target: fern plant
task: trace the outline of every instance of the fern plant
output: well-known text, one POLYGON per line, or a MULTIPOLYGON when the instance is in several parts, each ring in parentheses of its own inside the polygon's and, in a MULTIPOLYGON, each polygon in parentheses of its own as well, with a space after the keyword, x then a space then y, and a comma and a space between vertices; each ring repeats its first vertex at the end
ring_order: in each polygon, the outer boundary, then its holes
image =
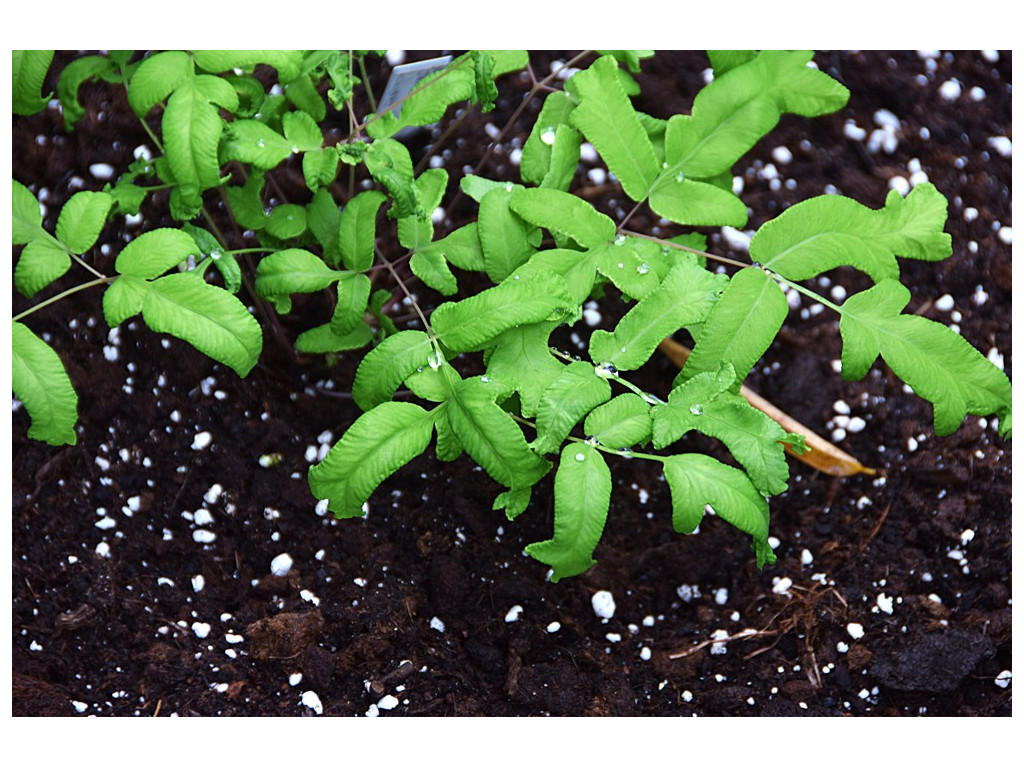
MULTIPOLYGON (((399 117, 390 109, 358 119, 355 97, 369 52, 164 51, 140 57, 118 52, 75 59, 61 73, 57 87, 69 129, 82 114, 76 91, 85 80, 102 78, 126 87, 129 104, 150 132, 160 157, 140 160, 101 192, 79 192, 61 209, 53 235, 44 229, 34 195, 14 181, 14 244, 24 246, 15 268, 15 286, 29 297, 50 286, 76 262, 95 277, 71 290, 104 285, 103 314, 111 327, 139 314, 152 330, 177 336, 244 377, 260 357, 263 331, 238 295, 250 276, 253 294, 287 315, 296 294, 328 293, 334 306, 331 320, 301 332, 294 347, 307 355, 364 352, 350 387, 361 414, 309 474, 310 491, 340 518, 361 517, 373 493, 392 474, 431 447, 442 463, 468 456, 501 487, 492 506, 513 519, 527 510, 537 483, 554 470, 553 536, 526 548, 558 580, 588 570, 608 518, 613 471, 622 459, 657 462, 671 491, 673 527, 693 533, 709 510, 750 536, 758 567, 775 560, 768 542, 769 498, 785 490, 790 476, 785 451, 804 451, 803 436, 784 429, 740 394, 743 381, 776 337, 789 312, 784 290, 798 290, 839 315, 844 379, 861 379, 880 358, 934 408, 935 434, 955 432, 967 414, 997 415, 1001 436, 1011 436, 1011 395, 1008 377, 961 337, 941 324, 904 312, 911 295, 900 282, 899 258, 938 261, 952 254, 944 197, 928 183, 903 196, 894 191, 876 208, 833 194, 799 202, 755 231, 747 264, 709 253, 700 228, 747 225, 747 208, 732 188, 732 168, 786 113, 810 118, 836 111, 849 99, 846 88, 813 66, 811 52, 710 52, 714 78, 696 94, 690 113, 659 120, 634 108, 638 71, 651 52, 613 51, 579 55, 572 64, 590 63, 567 78, 536 81, 527 98, 544 100, 523 148, 519 179, 490 179, 469 172, 456 180, 440 167, 418 172, 398 131, 437 122, 456 104, 493 108, 500 76, 530 66, 526 52, 468 52, 420 83, 403 101, 399 117), (157 189, 169 189, 168 211, 180 225, 146 231, 117 254, 114 275, 100 274, 83 259, 110 218, 132 213, 157 189), (634 207, 616 222, 575 193, 572 185, 583 141, 591 144, 634 207), (694 340, 692 352, 664 401, 630 381, 666 339, 682 331, 694 340), (551 337, 563 325, 584 334, 583 305, 603 294, 628 306, 612 330, 593 330, 583 359, 560 350, 551 337), (802 283, 840 265, 863 271, 874 285, 836 305, 802 283), (303 203, 266 204, 268 178, 297 156, 309 194, 303 203), (476 219, 439 237, 430 215, 452 190, 474 201, 476 219), (212 198, 224 202, 238 228, 256 233, 258 248, 231 241, 207 208, 212 198), (669 238, 632 229, 629 222, 644 205, 680 233, 669 238), (348 115, 347 138, 326 146, 321 125, 329 110, 348 115), (714 438, 733 459, 728 463, 688 447, 690 432, 714 438), (407 282, 415 278, 447 299, 433 308, 418 301, 407 282), (384 309, 404 297, 418 317, 400 328, 384 309), (396 239, 412 274, 404 277, 380 243, 396 239), (474 271, 489 286, 474 292, 459 288, 474 271), (242 254, 257 259, 254 274, 243 274, 242 254), (147 122, 159 106, 159 131, 147 122)), ((30 436, 56 444, 75 442, 75 393, 56 352, 24 325, 25 311, 13 322, 14 390, 32 417, 30 436)), ((47 52, 15 52, 16 113, 40 109, 47 52)))

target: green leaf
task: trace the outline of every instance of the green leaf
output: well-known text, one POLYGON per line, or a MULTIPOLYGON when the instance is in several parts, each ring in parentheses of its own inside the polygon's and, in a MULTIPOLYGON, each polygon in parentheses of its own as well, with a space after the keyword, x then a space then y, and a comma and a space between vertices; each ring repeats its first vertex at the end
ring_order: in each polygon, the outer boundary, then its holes
POLYGON ((359 517, 364 514, 363 506, 381 482, 428 448, 433 429, 434 416, 415 404, 399 402, 385 402, 360 416, 330 450, 320 463, 311 467, 308 473, 309 487, 316 498, 327 500, 329 509, 339 518, 359 517))
POLYGON ((491 345, 498 335, 512 327, 562 318, 575 307, 563 279, 551 273, 539 273, 530 280, 510 279, 494 287, 459 302, 442 304, 433 311, 430 322, 440 341, 451 350, 458 352, 479 350, 491 345))
POLYGON ((94 81, 117 70, 114 63, 108 56, 88 55, 73 60, 66 65, 60 74, 57 87, 57 95, 62 107, 65 131, 71 132, 77 122, 86 114, 78 99, 78 92, 81 85, 88 81, 94 81))
POLYGON ((243 185, 237 186, 228 186, 224 188, 232 214, 240 226, 257 231, 263 229, 266 223, 266 215, 261 197, 265 179, 264 172, 254 169, 248 176, 243 185))
POLYGON ((589 439, 593 439, 602 445, 616 449, 623 449, 649 442, 652 434, 652 422, 651 407, 641 396, 631 393, 625 393, 594 409, 586 418, 584 430, 589 439))
POLYGON ((260 169, 268 170, 274 168, 293 153, 293 143, 262 122, 255 120, 236 120, 227 126, 225 138, 221 153, 224 160, 236 160, 251 164, 260 169))
POLYGON ((530 223, 556 233, 568 236, 584 248, 591 248, 608 243, 615 237, 616 225, 611 218, 597 211, 590 203, 569 193, 554 189, 532 188, 517 188, 509 196, 509 207, 523 219, 530 223))
POLYGON ((495 391, 477 378, 463 381, 448 402, 446 411, 450 426, 467 453, 495 480, 508 488, 530 487, 548 472, 550 464, 529 448, 520 428, 508 413, 494 402, 495 391))
POLYGON ((378 139, 394 135, 402 128, 410 125, 423 126, 438 122, 444 115, 450 105, 472 99, 475 93, 475 76, 471 59, 464 55, 452 62, 440 72, 426 76, 418 82, 400 107, 400 118, 395 118, 390 109, 383 119, 374 120, 366 128, 371 138, 378 139))
POLYGON ((484 51, 471 51, 474 73, 474 99, 480 106, 481 112, 487 112, 493 110, 498 93, 498 89, 494 82, 494 58, 488 53, 484 51))
POLYGON ((267 218, 265 224, 265 231, 274 237, 283 240, 287 240, 297 238, 303 234, 307 228, 306 210, 303 206, 296 204, 282 204, 273 208, 267 218))
POLYGON ((53 50, 12 50, 12 74, 13 78, 12 95, 12 110, 14 114, 26 116, 36 113, 47 107, 50 95, 41 96, 41 90, 54 55, 53 50))
POLYGON ((220 90, 211 81, 220 82, 227 91, 218 95, 224 100, 237 99, 235 92, 226 82, 210 75, 200 75, 177 88, 168 100, 162 122, 162 127, 167 161, 174 176, 179 197, 178 215, 201 208, 201 192, 219 184, 220 165, 218 155, 218 146, 224 124, 209 94, 220 90))
POLYGON ((520 266, 525 263, 536 250, 528 237, 528 227, 510 207, 510 200, 514 187, 499 187, 487 192, 480 201, 477 223, 478 233, 487 273, 492 282, 499 283, 520 266))
POLYGON ((425 171, 415 182, 423 210, 427 215, 422 217, 417 215, 403 217, 398 220, 398 233, 399 243, 404 247, 411 250, 427 246, 432 240, 434 229, 430 214, 438 207, 445 191, 448 175, 447 171, 439 168, 425 171))
POLYGON ((638 300, 646 298, 660 285, 662 279, 650 261, 639 254, 636 247, 638 240, 634 238, 619 237, 610 244, 606 244, 593 250, 594 263, 598 271, 607 278, 627 297, 638 300))
POLYGON ((680 171, 674 178, 664 174, 655 184, 650 195, 649 205, 654 212, 676 223, 692 226, 726 226, 741 227, 747 222, 747 210, 745 204, 736 195, 713 184, 683 177, 680 171))
POLYGON ((619 370, 634 370, 646 362, 661 341, 683 327, 705 319, 723 287, 724 277, 715 275, 694 264, 683 262, 672 269, 658 289, 639 302, 621 319, 612 333, 600 330, 593 332, 590 343, 590 356, 593 361, 612 365, 619 370))
POLYGON ((585 252, 569 249, 551 249, 536 252, 526 264, 516 270, 514 276, 528 280, 540 272, 551 272, 564 278, 576 310, 573 317, 567 318, 566 322, 573 322, 576 314, 581 314, 580 307, 592 293, 596 280, 597 272, 596 268, 597 256, 608 247, 602 247, 585 252))
POLYGON ((332 332, 337 335, 343 336, 351 331, 362 322, 364 314, 367 310, 371 288, 371 279, 362 273, 345 272, 340 277, 337 287, 337 303, 330 324, 332 332))
POLYGON ((656 448, 663 448, 679 439, 692 429, 721 441, 746 470, 751 482, 764 495, 775 495, 786 491, 789 475, 783 444, 789 436, 772 418, 750 405, 745 397, 729 390, 735 386, 736 377, 732 367, 725 362, 719 371, 699 374, 672 391, 667 404, 653 407, 653 440, 656 448))
POLYGON ((129 104, 137 116, 145 117, 152 108, 169 97, 177 88, 191 78, 195 72, 190 56, 182 51, 170 50, 149 56, 140 63, 133 74, 127 90, 129 104))
POLYGON ((885 280, 872 288, 852 296, 842 305, 840 327, 843 340, 842 361, 843 378, 849 380, 862 379, 880 354, 890 368, 920 396, 934 404, 934 431, 939 436, 951 434, 960 426, 966 414, 984 415, 995 414, 1009 423, 1012 401, 1011 385, 1006 375, 963 338, 946 326, 916 315, 900 314, 910 300, 910 292, 896 280, 885 280))
POLYGON ((811 117, 833 112, 845 105, 849 97, 848 90, 823 72, 807 67, 812 51, 762 51, 755 59, 720 73, 696 95, 691 116, 675 116, 669 119, 666 131, 666 174, 673 177, 680 173, 691 178, 709 178, 726 171, 762 137, 774 128, 783 112, 811 117))
POLYGON ((55 235, 73 254, 83 254, 94 245, 106 221, 106 217, 113 205, 113 197, 107 193, 83 191, 72 196, 62 208, 57 221, 55 235))
MULTIPOLYGON (((524 488, 509 489, 502 492, 497 496, 492 506, 493 510, 504 510, 506 514, 507 519, 513 520, 528 508, 532 494, 532 487, 522 487, 524 488)), ((440 444, 440 434, 439 436, 439 446, 440 444)))
POLYGON ((761 269, 747 268, 735 273, 705 322, 689 358, 676 380, 676 385, 702 372, 717 371, 721 362, 729 363, 736 372, 736 387, 740 385, 752 368, 770 346, 788 314, 788 303, 778 284, 761 269))
POLYGON ((419 369, 429 365, 434 349, 429 337, 425 332, 408 330, 399 332, 387 338, 365 355, 356 371, 352 387, 353 399, 365 412, 384 402, 389 401, 403 381, 419 369))
POLYGON ((12 245, 18 245, 27 243, 44 233, 42 226, 42 212, 39 204, 33 193, 25 186, 12 178, 12 245))
POLYGON ((77 420, 77 396, 60 359, 54 350, 22 323, 14 322, 12 326, 12 390, 25 407, 31 419, 28 435, 31 439, 44 441, 52 445, 75 445, 77 438, 74 427, 77 420))
POLYGON ((565 366, 550 353, 549 337, 558 322, 542 322, 512 327, 497 336, 487 361, 487 376, 509 383, 519 393, 522 417, 531 418, 536 414, 537 406, 544 391, 561 373, 565 366))
POLYGON ((306 205, 307 221, 308 228, 322 248, 324 261, 331 266, 337 266, 340 259, 339 236, 341 217, 340 209, 329 192, 324 187, 315 191, 310 202, 306 205))
POLYGON ((340 215, 340 226, 338 243, 343 263, 349 270, 364 271, 372 266, 374 258, 374 245, 376 230, 376 217, 379 209, 386 199, 384 194, 376 190, 367 190, 358 194, 346 204, 340 215))
POLYGON ((427 286, 446 296, 454 295, 458 288, 456 279, 449 269, 442 250, 429 245, 414 252, 410 260, 410 269, 427 286))
POLYGON ((295 293, 312 293, 325 289, 339 279, 345 273, 329 268, 321 258, 303 249, 292 248, 276 252, 261 259, 257 268, 255 287, 260 296, 287 295, 295 293))
POLYGON ((942 260, 952 254, 951 236, 943 232, 946 215, 946 200, 931 183, 917 185, 904 199, 896 190, 890 191, 881 210, 872 210, 851 199, 835 195, 819 196, 794 205, 776 218, 765 223, 751 239, 750 258, 792 280, 805 280, 841 265, 853 266, 869 275, 876 282, 899 278, 899 267, 895 256, 931 261, 942 260))
POLYGON ((564 91, 555 91, 548 94, 529 136, 523 146, 520 167, 520 174, 523 181, 535 185, 541 185, 551 168, 552 148, 555 142, 558 126, 568 123, 570 113, 574 110, 576 105, 564 91))
POLYGON ((758 567, 775 562, 775 556, 767 542, 769 518, 768 504, 742 471, 725 465, 704 454, 682 454, 663 458, 664 474, 672 495, 674 530, 683 533, 692 533, 702 521, 706 504, 710 505, 717 515, 742 531, 751 534, 758 567))
POLYGON ((296 351, 306 354, 328 354, 363 348, 369 345, 373 339, 373 331, 365 324, 359 324, 347 333, 341 336, 334 334, 330 326, 330 322, 298 334, 295 344, 296 351))
POLYGON ((554 481, 554 535, 550 540, 528 544, 525 550, 528 555, 553 567, 552 582, 582 573, 597 563, 592 554, 602 535, 609 508, 612 484, 610 471, 601 454, 590 445, 568 445, 563 449, 554 481))
POLYGON ((569 189, 575 176, 580 160, 580 149, 582 142, 582 138, 579 132, 567 125, 559 125, 555 130, 554 142, 551 148, 550 164, 546 173, 540 183, 540 187, 555 189, 564 191, 569 189))
POLYGON ((709 50, 707 53, 716 77, 723 75, 729 70, 746 63, 757 57, 758 52, 754 50, 709 50))
POLYGON ((129 275, 140 278, 151 279, 158 277, 170 269, 185 261, 190 256, 199 254, 199 249, 193 237, 184 231, 172 228, 158 228, 144 233, 127 244, 119 253, 115 262, 115 269, 122 275, 129 275))
POLYGON ((464 270, 483 272, 485 268, 485 262, 479 237, 477 223, 473 222, 459 228, 440 240, 434 242, 420 250, 429 258, 433 258, 434 253, 441 256, 454 266, 464 270))
POLYGON ((546 454, 558 450, 575 425, 596 407, 608 401, 611 396, 611 388, 607 379, 598 375, 593 365, 583 362, 573 362, 563 368, 562 372, 545 390, 538 404, 536 421, 537 437, 530 445, 538 453, 546 454))
POLYGON ((303 174, 307 187, 314 192, 331 184, 337 176, 339 164, 339 158, 337 152, 333 149, 317 149, 303 153, 302 161, 303 174))
POLYGON ((649 139, 619 80, 617 63, 611 55, 599 58, 588 70, 577 73, 566 82, 565 88, 578 103, 569 117, 570 121, 596 149, 610 170, 620 182, 625 193, 634 201, 645 200, 653 183, 661 171, 661 165, 649 139))
POLYGON ((150 291, 146 294, 142 311, 145 322, 154 332, 171 334, 189 343, 202 353, 231 368, 241 377, 246 376, 257 361, 262 347, 262 332, 259 325, 243 304, 234 296, 221 288, 204 282, 200 276, 188 273, 177 273, 158 278, 150 283, 150 291))
POLYGON ((421 205, 419 191, 414 180, 414 169, 408 149, 402 144, 392 139, 379 139, 368 146, 363 156, 364 164, 374 180, 386 188, 393 202, 388 214, 389 218, 398 219, 413 215, 421 216, 426 215, 421 205))
POLYGON ((47 237, 40 237, 28 243, 21 252, 14 270, 14 283, 20 293, 30 298, 65 274, 71 265, 71 260, 66 250, 57 242, 47 237))
POLYGON ((145 298, 150 288, 149 280, 131 275, 121 275, 110 284, 104 292, 102 301, 102 305, 105 321, 112 328, 116 327, 131 317, 139 314, 142 310, 145 298))
POLYGON ((302 51, 266 50, 194 50, 192 54, 197 64, 207 72, 220 73, 235 69, 251 70, 258 64, 266 64, 275 68, 278 72, 281 83, 287 83, 297 78, 301 71, 304 57, 302 51))
POLYGON ((311 76, 305 75, 296 78, 287 83, 284 87, 285 94, 288 101, 302 111, 309 114, 317 123, 322 122, 326 117, 327 110, 325 102, 311 76))
POLYGON ((287 112, 282 118, 282 126, 285 136, 291 144, 293 152, 307 152, 321 149, 324 141, 323 135, 317 122, 306 112, 287 112))
POLYGON ((250 75, 224 75, 223 79, 233 87, 238 97, 239 106, 234 112, 237 118, 252 118, 259 114, 261 109, 267 98, 263 85, 258 79, 250 75))

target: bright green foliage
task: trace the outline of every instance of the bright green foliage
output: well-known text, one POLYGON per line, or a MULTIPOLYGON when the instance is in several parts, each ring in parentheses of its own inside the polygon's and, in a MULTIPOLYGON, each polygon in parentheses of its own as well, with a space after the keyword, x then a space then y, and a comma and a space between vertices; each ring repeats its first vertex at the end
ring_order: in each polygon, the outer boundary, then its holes
POLYGON ((600 376, 592 365, 582 362, 574 362, 564 367, 560 375, 547 386, 538 404, 536 422, 538 438, 530 445, 538 453, 552 453, 560 447, 576 424, 588 413, 611 398, 611 387, 606 378, 600 376))
POLYGON ((12 389, 30 415, 32 422, 28 432, 30 438, 43 441, 55 446, 76 444, 77 438, 74 427, 77 420, 77 396, 60 359, 51 347, 20 322, 14 322, 12 328, 12 389))
POLYGON ((587 445, 567 445, 562 451, 554 483, 555 502, 554 517, 554 535, 552 539, 531 544, 526 547, 527 554, 553 567, 551 582, 583 573, 596 563, 592 554, 602 535, 609 509, 612 482, 611 473, 605 460, 597 450, 587 445))
POLYGON ((223 289, 205 282, 200 276, 187 273, 167 275, 150 282, 142 307, 143 319, 151 330, 170 334, 186 341, 203 353, 234 370, 240 376, 245 377, 256 363, 262 348, 262 332, 258 323, 238 299, 223 289))
POLYGON ((567 291, 564 280, 551 273, 541 273, 528 280, 511 279, 460 302, 442 304, 432 314, 431 323, 441 342, 452 351, 459 352, 479 350, 491 346, 501 333, 511 328, 544 321, 560 319, 568 313, 572 305, 572 299, 567 291))
POLYGON ((40 94, 43 84, 54 55, 53 50, 13 50, 12 55, 12 74, 13 78, 12 97, 12 112, 17 115, 32 115, 46 107, 50 96, 40 94))
POLYGON ((652 406, 637 394, 625 393, 592 410, 587 416, 584 431, 589 439, 609 448, 624 449, 649 442, 652 435, 652 406))
POLYGON ((768 348, 781 327, 788 313, 788 303, 780 288, 763 270, 746 267, 733 276, 702 327, 692 353, 676 380, 677 384, 701 373, 717 371, 721 363, 728 363, 736 373, 735 388, 739 385, 768 348))
POLYGON ((509 206, 521 219, 555 233, 569 237, 581 246, 587 248, 599 246, 613 239, 616 231, 615 224, 608 216, 600 213, 583 200, 567 192, 552 189, 519 187, 510 193, 509 206))
POLYGON ((374 241, 376 230, 376 214, 387 198, 378 190, 369 190, 356 195, 341 212, 338 245, 343 263, 348 269, 362 271, 370 268, 374 258, 374 241))
POLYGON ((500 388, 479 378, 472 378, 461 382, 447 402, 446 414, 450 428, 466 452, 497 482, 510 489, 519 489, 532 486, 547 473, 551 464, 529 448, 520 429, 510 415, 494 402, 501 393, 500 388))
POLYGON ((696 96, 691 116, 679 115, 669 118, 665 141, 666 176, 681 174, 688 178, 708 179, 726 171, 762 137, 776 125, 781 115, 786 112, 812 117, 833 112, 845 105, 849 96, 847 89, 824 73, 807 66, 812 54, 806 51, 763 51, 756 56, 716 74, 715 79, 696 96))
POLYGON ((611 365, 620 370, 635 370, 648 360, 661 340, 685 326, 704 321, 722 288, 724 280, 691 263, 681 263, 672 270, 657 289, 637 304, 621 319, 613 332, 595 331, 591 338, 590 355, 593 360, 611 365))
POLYGON ((514 187, 502 185, 487 192, 481 197, 477 224, 479 240, 488 277, 495 283, 500 282, 530 259, 536 248, 530 235, 531 227, 511 209, 511 199, 514 187))
POLYGON ((425 450, 431 438, 434 416, 415 404, 398 402, 386 402, 365 413, 350 426, 341 440, 334 445, 322 461, 309 469, 309 485, 316 498, 328 500, 328 508, 339 518, 363 516, 363 506, 381 482, 425 450))
POLYGON ((952 253, 951 237, 943 231, 946 215, 946 201, 933 185, 926 183, 917 186, 904 198, 894 190, 889 192, 883 210, 872 210, 851 199, 835 195, 819 196, 792 206, 775 219, 765 223, 752 238, 750 245, 751 258, 768 268, 792 280, 805 280, 841 265, 853 266, 868 274, 875 282, 900 278, 896 256, 931 261, 944 259, 952 253))
POLYGON ((115 62, 108 56, 92 55, 72 60, 61 72, 58 80, 57 95, 62 106, 65 130, 71 131, 80 119, 86 114, 78 99, 79 87, 86 82, 95 80, 116 70, 115 62))
POLYGON ((418 370, 429 364, 434 349, 426 333, 411 330, 399 332, 387 338, 365 356, 357 370, 353 385, 353 396, 357 404, 365 410, 369 410, 383 402, 389 401, 401 383, 418 370))
MULTIPOLYGON (((361 517, 380 484, 431 446, 440 462, 474 461, 497 486, 493 507, 512 519, 526 512, 556 458, 553 536, 526 548, 558 581, 589 569, 609 516, 613 472, 624 459, 660 462, 671 496, 674 529, 695 532, 708 510, 750 536, 758 567, 775 561, 768 540, 769 497, 784 492, 790 477, 784 447, 803 444, 742 397, 741 383, 769 350, 788 314, 784 289, 798 290, 839 314, 844 379, 863 377, 879 358, 934 407, 936 434, 952 433, 967 414, 997 415, 1002 436, 1012 434, 1011 387, 1007 376, 951 329, 905 311, 911 295, 900 283, 897 257, 934 261, 951 255, 944 198, 931 184, 919 184, 905 198, 892 191, 879 211, 835 194, 799 202, 760 227, 750 243, 751 265, 723 273, 696 227, 746 226, 747 206, 733 191, 733 166, 787 114, 810 117, 837 111, 849 98, 846 88, 812 65, 807 51, 712 51, 713 80, 693 95, 691 112, 662 118, 640 113, 633 104, 648 51, 607 51, 580 57, 570 78, 545 77, 531 94, 544 100, 533 126, 501 126, 500 136, 524 135, 518 182, 450 169, 419 169, 399 130, 433 124, 455 109, 488 111, 498 104, 502 76, 528 66, 525 51, 470 51, 419 83, 402 102, 400 116, 361 112, 376 98, 363 51, 165 51, 138 55, 118 51, 76 58, 58 75, 57 90, 69 131, 84 115, 78 89, 97 81, 126 87, 129 106, 152 133, 157 158, 140 157, 101 191, 79 192, 67 201, 49 233, 33 192, 12 182, 12 243, 17 249, 13 284, 32 297, 78 265, 94 273, 81 288, 104 284, 103 316, 111 327, 137 316, 154 332, 172 334, 244 377, 260 358, 264 312, 291 313, 294 294, 322 294, 330 304, 293 341, 298 353, 335 356, 363 349, 350 389, 362 413, 308 476, 311 491, 339 517, 361 517), (111 220, 166 200, 169 215, 182 224, 141 232, 117 253, 113 275, 101 275, 87 257, 111 220), (663 338, 687 332, 696 343, 665 400, 643 391, 622 374, 645 367, 663 338), (583 141, 591 143, 630 203, 609 216, 574 188, 583 141), (799 282, 844 265, 861 270, 876 284, 838 306, 799 282), (441 205, 462 215, 475 204, 477 216, 449 232, 431 216, 441 205), (725 461, 691 451, 693 431, 718 442, 725 461), (302 171, 299 196, 279 176, 302 171), (623 302, 610 331, 600 311, 623 302), (582 358, 555 349, 569 337, 582 358), (633 231, 644 220, 663 219, 651 232, 633 231)), ((13 389, 33 420, 28 435, 58 445, 74 443, 78 399, 57 354, 20 321, 13 322, 13 389)), ((14 51, 14 113, 28 114, 46 107, 42 88, 53 52, 14 51)))
POLYGON ((840 326, 843 340, 842 371, 844 379, 859 379, 865 375, 880 354, 892 370, 921 396, 934 404, 934 428, 937 435, 949 435, 958 428, 966 414, 988 415, 994 412, 1000 419, 1000 430, 1004 437, 1010 437, 1011 384, 1003 373, 959 335, 946 326, 916 315, 901 314, 911 298, 909 291, 896 280, 884 280, 874 287, 850 297, 842 306, 840 326))
POLYGON ((13 182, 13 221, 12 238, 15 244, 26 244, 15 267, 14 276, 15 285, 23 295, 31 297, 65 274, 71 265, 71 256, 83 254, 94 245, 114 201, 109 194, 101 192, 78 192, 68 200, 58 217, 54 238, 43 229, 38 204, 32 194, 21 184, 13 182))
POLYGON ((727 362, 719 371, 698 374, 672 391, 667 404, 653 408, 653 441, 656 448, 663 448, 675 442, 692 430, 720 440, 744 467, 751 482, 765 496, 780 494, 786 489, 789 475, 782 442, 789 442, 789 436, 774 420, 750 405, 744 397, 732 391, 736 381, 735 372, 727 362))
POLYGON ((673 524, 676 531, 686 533, 694 532, 704 516, 706 506, 710 506, 718 516, 751 536, 758 567, 775 562, 775 556, 768 543, 769 508, 766 500, 742 471, 724 464, 709 456, 689 453, 666 457, 663 461, 664 474, 672 494, 673 524))
POLYGON ((646 199, 655 180, 661 172, 661 166, 653 147, 617 76, 617 65, 613 56, 606 56, 599 59, 588 69, 577 74, 566 83, 566 90, 578 103, 569 117, 570 121, 593 145, 621 184, 624 192, 636 202, 646 199))

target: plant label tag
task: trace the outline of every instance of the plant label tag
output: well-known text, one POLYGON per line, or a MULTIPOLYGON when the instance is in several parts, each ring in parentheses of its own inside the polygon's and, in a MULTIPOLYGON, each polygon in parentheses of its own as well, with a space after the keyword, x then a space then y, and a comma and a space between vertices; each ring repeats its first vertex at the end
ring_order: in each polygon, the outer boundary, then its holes
POLYGON ((443 69, 452 61, 452 56, 448 55, 422 61, 397 65, 392 71, 383 94, 380 99, 379 114, 389 111, 390 106, 398 104, 392 110, 396 118, 401 116, 401 103, 422 79, 443 69))

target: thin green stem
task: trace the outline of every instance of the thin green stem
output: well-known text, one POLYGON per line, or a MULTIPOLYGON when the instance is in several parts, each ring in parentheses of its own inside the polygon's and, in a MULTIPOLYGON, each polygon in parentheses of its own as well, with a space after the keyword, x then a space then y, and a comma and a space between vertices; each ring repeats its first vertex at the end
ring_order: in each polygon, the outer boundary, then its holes
POLYGON ((66 290, 37 304, 13 317, 11 321, 16 322, 47 306, 63 299, 78 292, 100 285, 112 282, 116 278, 105 277, 101 277, 66 290))
MULTIPOLYGON (((365 55, 357 57, 360 73, 365 91, 371 111, 375 113, 377 110, 377 104, 372 89, 369 84, 369 79, 365 63, 365 55)), ((350 53, 350 62, 351 60, 351 51, 350 53)))
POLYGON ((752 266, 752 264, 743 262, 714 254, 660 238, 630 230, 621 229, 620 233, 628 236, 650 241, 660 244, 664 247, 668 247, 702 256, 710 260, 740 268, 744 268, 752 266))

